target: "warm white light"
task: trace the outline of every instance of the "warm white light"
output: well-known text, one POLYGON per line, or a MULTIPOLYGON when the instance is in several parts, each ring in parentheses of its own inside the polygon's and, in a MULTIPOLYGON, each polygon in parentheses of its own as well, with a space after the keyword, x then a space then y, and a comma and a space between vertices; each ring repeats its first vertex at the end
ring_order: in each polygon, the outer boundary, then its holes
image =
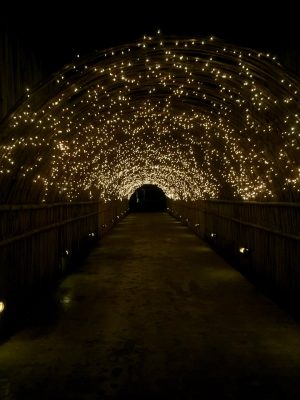
POLYGON ((249 251, 249 249, 244 247, 240 247, 239 250, 239 252, 243 254, 247 254, 249 251))
POLYGON ((5 307, 5 303, 2 301, 0 301, 0 313, 2 313, 4 311, 5 307))
POLYGON ((2 136, 8 139, 0 145, 0 179, 8 175, 31 179, 34 193, 41 193, 41 202, 46 202, 57 195, 64 200, 71 201, 81 198, 109 200, 113 198, 128 199, 136 189, 144 184, 156 184, 172 199, 193 200, 222 197, 222 187, 229 186, 234 198, 246 200, 268 200, 276 198, 278 181, 285 191, 290 188, 300 192, 299 94, 296 80, 289 77, 278 63, 265 55, 225 44, 217 40, 171 39, 149 38, 146 34, 139 45, 97 53, 92 61, 88 59, 85 64, 78 60, 53 77, 52 81, 36 94, 30 91, 33 101, 28 99, 11 117, 9 126, 2 136), (265 149, 267 143, 272 143, 273 149, 265 149))
POLYGON ((69 304, 71 301, 71 300, 70 296, 65 296, 62 298, 62 302, 65 304, 69 304))

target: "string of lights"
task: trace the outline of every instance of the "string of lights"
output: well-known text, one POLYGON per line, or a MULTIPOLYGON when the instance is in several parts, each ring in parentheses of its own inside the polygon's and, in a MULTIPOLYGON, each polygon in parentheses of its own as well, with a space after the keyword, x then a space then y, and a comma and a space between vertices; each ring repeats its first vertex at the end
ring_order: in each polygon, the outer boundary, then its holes
POLYGON ((153 37, 145 36, 138 42, 95 53, 83 59, 78 55, 74 64, 67 66, 37 88, 26 91, 26 99, 6 120, 0 144, 0 181, 2 189, 1 201, 33 201, 50 202, 59 198, 69 201, 85 198, 110 200, 128 198, 142 184, 157 184, 170 198, 189 200, 229 197, 247 200, 272 200, 280 198, 283 193, 300 193, 300 109, 299 80, 283 68, 271 55, 231 45, 214 38, 207 39, 162 37, 159 32, 153 37))

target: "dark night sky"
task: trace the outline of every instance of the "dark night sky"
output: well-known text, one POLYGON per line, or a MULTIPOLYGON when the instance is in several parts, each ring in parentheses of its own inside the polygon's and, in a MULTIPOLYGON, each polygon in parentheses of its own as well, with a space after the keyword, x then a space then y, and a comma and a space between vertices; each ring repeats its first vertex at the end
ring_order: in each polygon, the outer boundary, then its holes
POLYGON ((241 2, 238 6, 236 2, 223 2, 219 5, 212 1, 199 1, 193 2, 180 0, 181 5, 175 5, 175 1, 140 1, 140 3, 124 1, 120 4, 112 1, 83 0, 76 5, 74 1, 70 2, 64 1, 41 2, 39 6, 27 2, 22 5, 13 4, 1 14, 1 25, 17 36, 21 37, 25 47, 34 52, 41 58, 49 70, 55 70, 64 64, 75 59, 76 53, 87 54, 97 49, 102 49, 140 39, 144 34, 152 35, 160 28, 163 35, 177 35, 205 37, 213 35, 233 43, 271 52, 275 55, 283 50, 295 49, 300 47, 300 25, 296 8, 296 2, 288 1, 278 5, 273 2, 269 5, 262 1, 241 2))

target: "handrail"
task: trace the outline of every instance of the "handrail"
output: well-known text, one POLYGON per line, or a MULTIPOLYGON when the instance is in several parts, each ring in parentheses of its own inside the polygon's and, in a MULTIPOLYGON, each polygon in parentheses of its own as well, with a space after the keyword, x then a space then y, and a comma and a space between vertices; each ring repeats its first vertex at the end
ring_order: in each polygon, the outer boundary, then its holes
POLYGON ((0 204, 0 211, 21 210, 40 209, 57 207, 62 206, 66 206, 87 205, 91 205, 100 203, 97 201, 92 201, 90 202, 78 202, 74 203, 70 202, 64 203, 51 203, 31 204, 0 204))
POLYGON ((275 230, 259 225, 258 225, 243 221, 239 219, 226 216, 202 209, 203 212, 209 214, 228 220, 230 220, 236 223, 238 223, 242 225, 265 231, 269 233, 276 234, 274 235, 285 237, 293 240, 300 241, 300 236, 290 234, 275 230))
POLYGON ((14 237, 4 240, 0 242, 0 247, 5 246, 17 241, 28 238, 28 237, 56 228, 82 219, 91 217, 97 215, 98 215, 98 211, 96 212, 90 213, 85 215, 73 218, 45 226, 40 228, 34 229, 14 237))
POLYGON ((244 201, 226 200, 210 199, 208 200, 203 200, 203 202, 214 203, 230 204, 234 205, 238 204, 239 205, 253 205, 268 206, 273 207, 271 206, 289 207, 293 207, 300 208, 300 203, 295 202, 269 202, 249 201, 244 201))

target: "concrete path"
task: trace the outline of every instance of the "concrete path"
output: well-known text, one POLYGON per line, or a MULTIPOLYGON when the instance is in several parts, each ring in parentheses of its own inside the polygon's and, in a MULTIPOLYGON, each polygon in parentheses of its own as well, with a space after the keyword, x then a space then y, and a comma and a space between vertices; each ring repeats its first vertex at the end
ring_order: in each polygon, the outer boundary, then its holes
POLYGON ((185 227, 166 214, 132 214, 122 221, 100 244, 92 253, 81 268, 63 281, 49 305, 43 304, 39 312, 32 316, 30 325, 0 345, 0 400, 96 400, 113 398, 124 399, 236 399, 247 400, 300 399, 300 327, 290 316, 257 290, 185 227))

